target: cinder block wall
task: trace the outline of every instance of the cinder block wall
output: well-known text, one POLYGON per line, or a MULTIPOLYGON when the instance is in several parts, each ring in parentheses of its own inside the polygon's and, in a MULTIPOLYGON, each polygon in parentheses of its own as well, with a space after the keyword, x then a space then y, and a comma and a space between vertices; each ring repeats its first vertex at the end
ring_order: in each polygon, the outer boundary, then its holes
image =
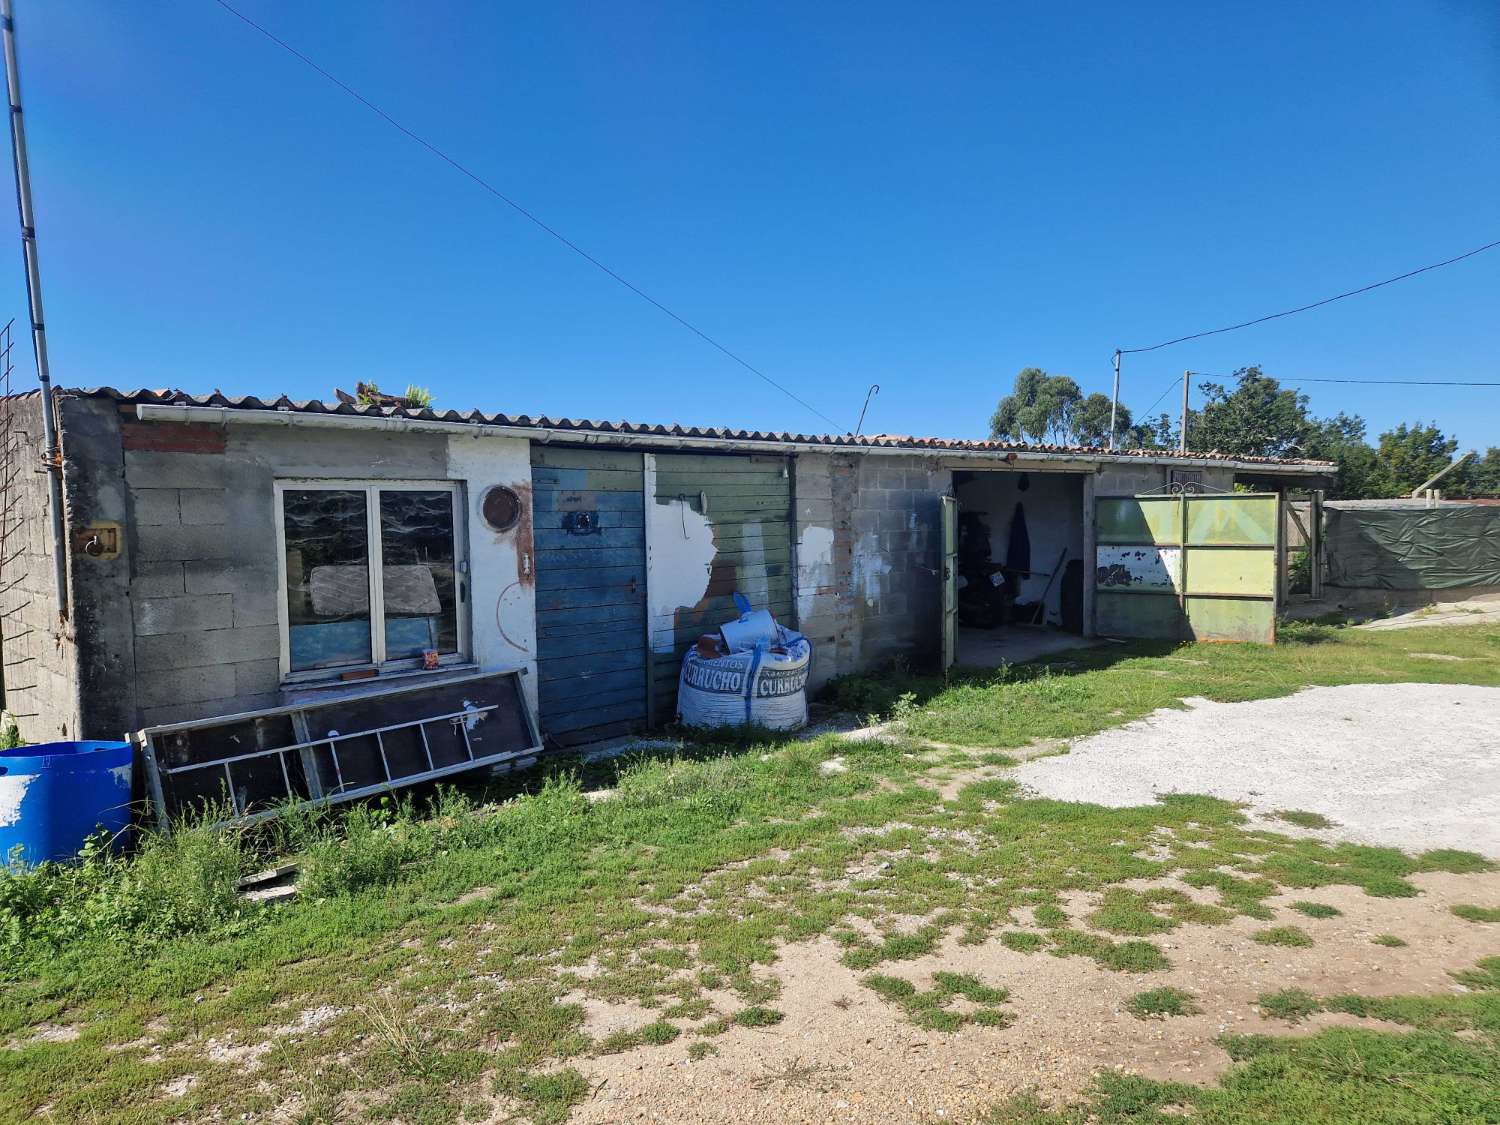
POLYGON ((281 705, 278 612, 279 586, 273 490, 277 478, 447 479, 447 439, 440 435, 407 434, 396 437, 365 433, 252 426, 141 422, 128 418, 121 423, 125 479, 130 489, 133 557, 129 593, 134 632, 136 727, 281 705))
POLYGON ((40 395, 33 393, 0 401, 0 424, 5 444, 0 453, 0 466, 9 479, 7 501, 0 529, 0 659, 3 663, 6 707, 15 715, 22 737, 31 743, 76 738, 80 729, 77 654, 72 627, 60 620, 56 603, 47 476, 40 469, 45 452, 40 395))
POLYGON ((930 457, 805 453, 797 455, 795 468, 797 600, 801 630, 815 642, 815 661, 810 686, 815 689, 836 676, 874 669, 898 657, 920 665, 936 660, 940 643, 940 496, 951 487, 951 473, 930 457))

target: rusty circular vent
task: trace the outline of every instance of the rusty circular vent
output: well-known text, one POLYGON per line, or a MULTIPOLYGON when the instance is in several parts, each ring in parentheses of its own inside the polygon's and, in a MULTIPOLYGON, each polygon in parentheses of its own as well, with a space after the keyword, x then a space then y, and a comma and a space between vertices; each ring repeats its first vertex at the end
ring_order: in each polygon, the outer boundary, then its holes
POLYGON ((496 531, 504 532, 513 529, 519 521, 521 514, 521 502, 519 496, 512 488, 502 485, 496 485, 487 490, 482 499, 481 509, 484 520, 489 527, 496 531))

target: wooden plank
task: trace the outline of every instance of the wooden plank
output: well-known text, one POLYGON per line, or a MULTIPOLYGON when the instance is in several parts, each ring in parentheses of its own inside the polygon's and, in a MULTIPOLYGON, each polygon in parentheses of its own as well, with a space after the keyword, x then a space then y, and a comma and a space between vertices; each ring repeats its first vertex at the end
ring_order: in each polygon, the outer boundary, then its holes
POLYGON ((603 566, 639 565, 645 556, 639 547, 627 546, 602 546, 590 548, 571 547, 538 549, 536 553, 536 565, 538 572, 548 569, 562 569, 594 565, 603 566))
POLYGON ((643 498, 640 492, 596 490, 547 489, 534 491, 533 512, 552 512, 578 510, 636 512, 643 511, 643 498))
MULTIPOLYGON (((573 610, 585 608, 616 605, 633 594, 626 583, 616 587, 565 588, 556 590, 538 590, 536 598, 539 615, 557 610, 573 610)), ((638 609, 639 618, 644 624, 644 606, 638 609)), ((544 623, 539 618, 539 636, 544 632, 544 623)))
POLYGON ((639 622, 644 619, 645 609, 641 605, 628 603, 583 607, 558 607, 549 611, 547 621, 549 635, 566 636, 577 630, 606 626, 612 623, 626 621, 639 622))
POLYGON ((539 683, 575 677, 584 678, 597 674, 606 674, 628 668, 644 669, 644 645, 638 645, 634 651, 618 654, 611 654, 607 658, 594 654, 574 657, 550 657, 538 661, 538 673, 539 683))
POLYGON ((640 584, 641 567, 637 565, 559 568, 555 567, 542 568, 539 563, 536 576, 537 589, 551 591, 563 589, 616 588, 627 591, 631 589, 630 583, 640 584))
POLYGON ((644 561, 644 549, 642 545, 643 527, 632 527, 607 526, 589 535, 581 535, 558 528, 538 528, 534 530, 534 545, 539 552, 560 549, 586 549, 591 546, 606 547, 632 547, 640 551, 644 561))
POLYGON ((644 526, 644 515, 639 509, 634 511, 588 510, 593 512, 587 527, 576 518, 581 513, 573 511, 534 511, 533 525, 536 530, 551 531, 564 531, 575 540, 572 546, 579 546, 576 540, 591 539, 602 532, 617 528, 630 528, 639 532, 644 526))
POLYGON ((563 637, 553 635, 549 637, 548 660, 584 655, 597 655, 633 651, 643 644, 643 630, 639 622, 612 623, 610 628, 578 633, 563 637))
POLYGON ((594 673, 586 677, 576 676, 561 677, 538 685, 539 700, 546 706, 553 707, 559 704, 573 704, 579 701, 581 692, 584 698, 591 699, 608 695, 613 698, 625 693, 633 693, 636 698, 640 697, 642 690, 642 680, 639 669, 623 668, 613 672, 594 673))
POLYGON ((593 471, 604 470, 635 472, 639 478, 642 471, 642 456, 639 452, 572 447, 563 445, 548 446, 533 443, 531 447, 531 461, 534 468, 541 467, 580 468, 593 471))

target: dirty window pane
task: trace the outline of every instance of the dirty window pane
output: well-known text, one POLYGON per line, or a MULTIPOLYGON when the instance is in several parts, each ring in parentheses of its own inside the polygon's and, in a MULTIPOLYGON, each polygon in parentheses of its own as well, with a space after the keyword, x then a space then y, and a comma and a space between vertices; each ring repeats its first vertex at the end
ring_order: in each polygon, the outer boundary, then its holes
POLYGON ((366 496, 362 490, 287 490, 283 493, 290 662, 293 671, 367 663, 372 659, 370 625, 366 496))
POLYGON ((458 649, 453 507, 453 493, 447 490, 381 491, 380 498, 384 614, 387 659, 415 658, 426 652, 452 653, 458 649))

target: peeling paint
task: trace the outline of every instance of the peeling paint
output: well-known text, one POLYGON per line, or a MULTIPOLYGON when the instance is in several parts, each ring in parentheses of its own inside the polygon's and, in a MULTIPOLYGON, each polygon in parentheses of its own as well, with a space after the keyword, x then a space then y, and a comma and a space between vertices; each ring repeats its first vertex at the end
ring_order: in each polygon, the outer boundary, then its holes
POLYGON ((878 534, 871 532, 864 532, 854 546, 852 562, 852 584, 855 595, 863 597, 867 606, 873 607, 879 602, 883 589, 883 576, 891 571, 891 564, 880 548, 878 534))
POLYGON ((20 821, 21 807, 27 792, 37 775, 33 774, 23 774, 11 776, 0 776, 0 828, 13 826, 20 821))
POLYGON ((797 555, 798 572, 797 579, 797 603, 799 623, 808 620, 814 613, 817 595, 834 583, 833 549, 834 534, 831 528, 811 526, 803 528, 798 540, 797 555))
POLYGON ((757 572, 741 580, 742 592, 748 597, 752 606, 758 610, 769 606, 769 580, 766 574, 766 552, 761 521, 747 521, 743 526, 742 563, 757 572))
POLYGON ((1176 547, 1122 546, 1100 545, 1097 549, 1097 584, 1101 589, 1135 587, 1173 591, 1177 589, 1181 572, 1181 549, 1176 547))
POLYGON ((648 504, 650 556, 648 562, 649 610, 653 651, 671 654, 675 646, 674 628, 676 611, 680 608, 697 606, 707 594, 716 550, 713 528, 709 519, 694 509, 688 500, 682 498, 648 504))

